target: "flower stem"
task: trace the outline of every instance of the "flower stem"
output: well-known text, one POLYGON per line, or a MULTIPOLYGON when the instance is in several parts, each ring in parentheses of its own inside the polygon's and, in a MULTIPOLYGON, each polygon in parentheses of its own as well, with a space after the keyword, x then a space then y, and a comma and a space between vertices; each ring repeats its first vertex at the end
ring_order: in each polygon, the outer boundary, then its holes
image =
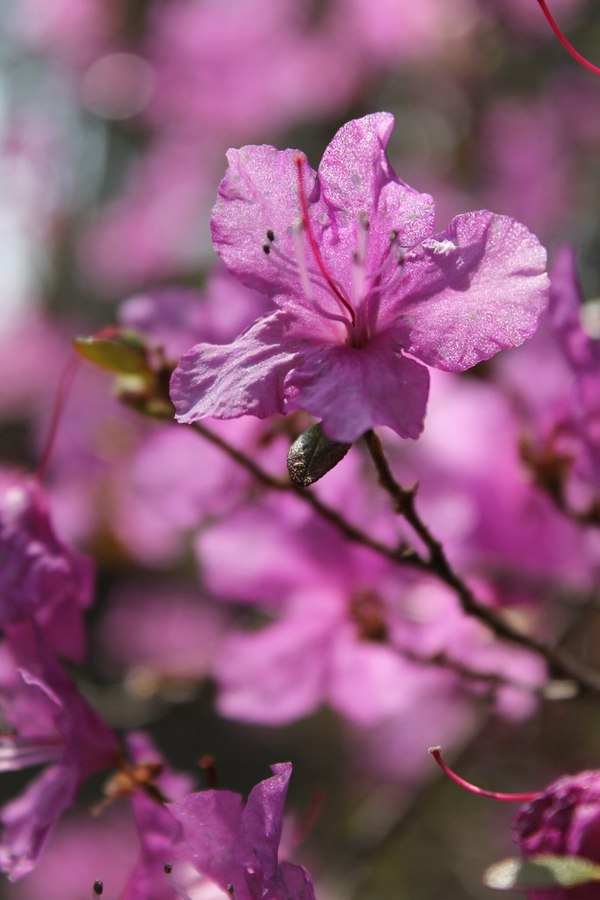
POLYGON ((600 67, 595 65, 575 49, 575 48, 568 40, 559 27, 556 21, 550 11, 545 0, 538 0, 541 9, 558 39, 569 54, 581 65, 596 75, 600 75, 600 67))

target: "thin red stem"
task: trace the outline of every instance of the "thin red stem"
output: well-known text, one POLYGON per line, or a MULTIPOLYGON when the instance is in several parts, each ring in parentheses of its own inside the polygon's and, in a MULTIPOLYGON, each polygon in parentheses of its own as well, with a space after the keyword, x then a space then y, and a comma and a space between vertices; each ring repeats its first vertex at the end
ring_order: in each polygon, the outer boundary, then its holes
POLYGON ((567 39, 560 29, 556 21, 552 15, 547 5, 546 0, 537 0, 552 29, 560 42, 570 55, 580 64, 596 75, 600 75, 600 68, 592 63, 576 50, 572 44, 567 39))
POLYGON ((528 793, 504 793, 485 790, 465 780, 448 767, 442 756, 441 747, 431 747, 428 751, 432 756, 445 774, 461 787, 476 795, 497 800, 509 802, 526 802, 534 800, 540 796, 540 792, 528 793))
POLYGON ((58 426, 75 375, 79 365, 79 359, 72 355, 62 372, 58 386, 51 418, 36 476, 39 481, 43 480, 47 472, 55 442, 58 426))
POLYGON ((354 310, 348 301, 335 283, 327 270, 312 230, 309 215, 307 198, 304 189, 302 173, 302 167, 305 160, 303 156, 297 155, 295 159, 298 174, 299 194, 302 218, 302 222, 307 235, 312 252, 318 267, 331 290, 344 307, 350 314, 352 326, 356 323, 354 310))

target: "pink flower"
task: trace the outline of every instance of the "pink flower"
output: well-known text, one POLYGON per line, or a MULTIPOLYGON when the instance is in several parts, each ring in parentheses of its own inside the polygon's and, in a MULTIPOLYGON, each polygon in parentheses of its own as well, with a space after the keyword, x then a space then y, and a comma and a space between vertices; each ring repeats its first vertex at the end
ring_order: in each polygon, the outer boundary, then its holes
POLYGON ((109 766, 116 761, 118 750, 114 736, 82 697, 33 629, 22 625, 11 628, 10 641, 0 648, 0 701, 3 717, 14 733, 0 737, 0 771, 14 771, 46 762, 51 763, 19 796, 1 808, 0 869, 15 880, 28 873, 33 867, 56 820, 73 803, 80 784, 94 772, 109 766))
POLYGON ((172 379, 171 394, 179 422, 191 423, 205 416, 232 418, 248 413, 261 417, 301 409, 321 418, 330 437, 350 443, 374 425, 388 425, 402 437, 417 437, 422 430, 429 385, 428 370, 413 358, 443 370, 462 371, 508 347, 517 346, 532 335, 546 302, 545 252, 531 232, 514 220, 483 211, 457 216, 443 233, 433 236, 433 200, 400 182, 387 161, 385 150, 393 125, 392 115, 381 112, 347 124, 334 136, 316 175, 300 152, 255 145, 229 152, 229 169, 220 187, 212 221, 213 241, 224 262, 243 282, 272 296, 278 310, 258 321, 228 346, 200 344, 184 355, 172 379))
POLYGON ((46 642, 58 652, 77 660, 81 659, 85 643, 82 618, 83 611, 91 603, 93 571, 91 561, 64 544, 55 533, 49 512, 46 494, 38 481, 11 478, 2 472, 0 490, 0 624, 3 628, 25 620, 35 620, 44 630, 46 642))
MULTIPOLYGON (((514 821, 514 839, 526 857, 541 854, 576 856, 600 863, 600 771, 586 771, 575 775, 565 776, 552 783, 540 795, 523 806, 514 821)), ((590 883, 569 890, 529 891, 526 896, 532 900, 595 900, 598 896, 598 885, 590 883)))
POLYGON ((183 837, 178 850, 178 858, 190 862, 196 869, 238 900, 314 900, 315 892, 309 875, 303 867, 291 863, 278 861, 278 851, 282 830, 284 806, 292 770, 292 763, 280 763, 271 767, 273 776, 261 782, 252 789, 245 806, 240 795, 224 790, 211 790, 191 794, 168 807, 182 827, 183 837))

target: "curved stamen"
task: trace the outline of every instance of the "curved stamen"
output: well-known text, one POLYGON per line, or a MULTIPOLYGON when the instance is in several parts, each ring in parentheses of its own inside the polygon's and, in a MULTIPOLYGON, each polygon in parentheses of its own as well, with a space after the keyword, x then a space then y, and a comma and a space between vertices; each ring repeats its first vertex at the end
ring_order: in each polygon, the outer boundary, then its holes
POLYGON ((295 160, 298 174, 299 196, 301 209, 302 221, 315 260, 320 271, 332 292, 348 312, 350 314, 352 326, 355 326, 356 322, 355 313, 353 308, 336 284, 326 268, 317 243, 312 230, 309 215, 307 198, 304 189, 302 178, 302 166, 305 161, 304 156, 296 155, 295 160))
POLYGON ((541 792, 525 793, 505 793, 485 790, 467 781, 450 769, 443 759, 440 746, 428 748, 428 751, 447 776, 460 786, 470 792, 480 796, 507 802, 528 802, 536 799, 541 796, 541 792))
POLYGON ((567 39, 560 29, 556 21, 552 15, 547 5, 546 0, 538 0, 541 9, 555 34, 560 42, 570 55, 580 64, 596 75, 600 75, 600 68, 592 63, 580 53, 576 49, 567 39))

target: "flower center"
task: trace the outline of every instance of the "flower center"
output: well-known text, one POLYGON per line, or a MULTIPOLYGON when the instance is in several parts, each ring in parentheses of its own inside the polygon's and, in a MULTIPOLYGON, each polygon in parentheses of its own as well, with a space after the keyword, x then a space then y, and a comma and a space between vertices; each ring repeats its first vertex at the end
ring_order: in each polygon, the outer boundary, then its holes
POLYGON ((356 623, 359 636, 362 640, 384 643, 388 640, 389 635, 384 604, 381 598, 374 591, 364 590, 355 593, 350 600, 350 618, 356 623))
POLYGON ((299 278, 305 296, 324 318, 341 322, 347 330, 349 343, 355 347, 364 346, 374 331, 380 293, 392 287, 403 277, 404 251, 399 245, 399 232, 393 228, 378 255, 372 251, 369 259, 369 241, 370 221, 364 210, 358 216, 355 248, 352 253, 350 284, 345 287, 329 271, 318 243, 310 217, 304 170, 306 157, 299 153, 294 159, 297 173, 300 218, 291 231, 294 248, 294 259, 277 247, 275 232, 269 227, 262 249, 272 262, 281 268, 285 273, 299 278), (339 312, 323 308, 315 297, 315 289, 324 290, 334 299, 339 312), (303 233, 312 259, 308 259, 303 233))

